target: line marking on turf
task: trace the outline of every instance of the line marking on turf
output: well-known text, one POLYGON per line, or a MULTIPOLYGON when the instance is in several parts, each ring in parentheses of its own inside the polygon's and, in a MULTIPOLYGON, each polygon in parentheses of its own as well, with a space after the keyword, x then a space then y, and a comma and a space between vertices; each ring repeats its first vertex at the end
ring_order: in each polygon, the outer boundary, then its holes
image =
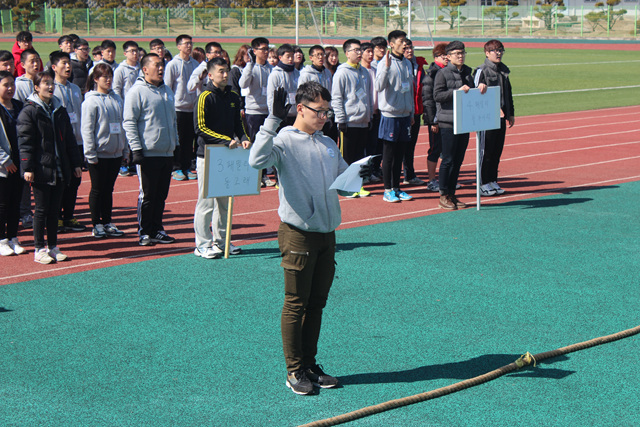
POLYGON ((634 157, 629 157, 617 159, 602 161, 593 163, 576 165, 568 166, 563 166, 563 167, 544 170, 522 173, 515 174, 511 174, 504 176, 504 179, 511 177, 515 177, 532 175, 534 174, 551 172, 584 167, 598 166, 604 164, 616 162, 636 159, 640 159, 640 156, 632 156, 634 157))
POLYGON ((610 87, 600 88, 594 88, 578 89, 558 91, 541 92, 531 93, 517 94, 513 94, 513 97, 527 96, 538 95, 559 94, 564 93, 571 93, 584 92, 606 90, 614 90, 636 88, 640 88, 640 85, 633 85, 629 86, 610 87))
POLYGON ((633 141, 629 142, 613 144, 587 147, 582 147, 568 150, 564 150, 552 152, 537 153, 535 154, 515 157, 501 160, 502 161, 507 161, 516 160, 533 157, 562 154, 571 152, 589 150, 615 147, 627 145, 640 143, 640 141, 633 141))
POLYGON ((543 64, 517 65, 509 66, 509 68, 524 68, 539 67, 560 66, 564 66, 587 65, 612 64, 633 63, 640 62, 640 60, 623 60, 621 61, 603 61, 593 62, 569 63, 543 64))

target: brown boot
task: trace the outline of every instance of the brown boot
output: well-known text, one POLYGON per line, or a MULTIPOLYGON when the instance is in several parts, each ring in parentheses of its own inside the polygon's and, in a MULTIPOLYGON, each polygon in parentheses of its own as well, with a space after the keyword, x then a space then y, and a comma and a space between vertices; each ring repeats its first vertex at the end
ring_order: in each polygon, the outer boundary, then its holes
POLYGON ((467 205, 463 202, 458 199, 457 198, 455 195, 451 195, 453 196, 450 196, 451 201, 454 203, 457 208, 458 209, 462 209, 467 208, 467 205))
POLYGON ((439 204, 440 208, 448 210, 456 210, 457 208, 455 204, 451 199, 452 198, 448 195, 441 195, 439 202, 439 204))

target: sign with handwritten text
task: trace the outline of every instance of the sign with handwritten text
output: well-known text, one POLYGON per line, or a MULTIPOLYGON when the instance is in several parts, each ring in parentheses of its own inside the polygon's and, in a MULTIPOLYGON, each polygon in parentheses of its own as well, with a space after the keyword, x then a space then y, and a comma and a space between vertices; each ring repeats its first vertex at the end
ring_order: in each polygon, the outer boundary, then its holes
POLYGON ((238 196, 247 195, 256 195, 260 193, 260 177, 261 171, 253 168, 249 164, 249 156, 250 150, 241 148, 230 149, 225 146, 219 145, 205 145, 205 184, 203 189, 204 193, 202 197, 206 198, 238 196))
POLYGON ((471 89, 466 93, 461 90, 454 91, 454 134, 458 134, 495 129, 500 128, 500 88, 496 86, 488 87, 486 94, 481 94, 479 89, 471 89))

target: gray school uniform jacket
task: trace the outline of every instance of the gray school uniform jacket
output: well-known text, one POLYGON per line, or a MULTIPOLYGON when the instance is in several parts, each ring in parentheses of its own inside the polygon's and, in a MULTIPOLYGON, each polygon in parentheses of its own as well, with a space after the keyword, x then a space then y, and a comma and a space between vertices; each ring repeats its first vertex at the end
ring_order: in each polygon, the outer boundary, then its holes
POLYGON ((122 125, 123 115, 123 102, 120 96, 112 90, 107 94, 103 94, 96 91, 91 91, 85 94, 85 100, 82 105, 82 133, 85 157, 89 163, 93 164, 97 163, 99 158, 117 158, 123 156, 128 150, 122 125))
POLYGON ((134 66, 130 66, 125 59, 119 66, 118 66, 114 72, 112 88, 115 93, 122 99, 124 99, 126 94, 140 75, 141 68, 139 63, 134 66))
POLYGON ((476 87, 480 84, 483 83, 489 86, 500 86, 501 108, 506 118, 515 116, 514 106, 511 85, 509 79, 510 69, 503 63, 494 63, 487 58, 482 66, 481 64, 474 72, 474 83, 476 87))
POLYGON ((300 75, 298 81, 298 87, 303 84, 310 81, 314 81, 321 84, 324 87, 331 93, 332 89, 332 83, 333 77, 330 71, 326 67, 321 71, 317 70, 313 65, 307 65, 300 71, 300 75))
POLYGON ((276 130, 280 123, 279 119, 271 115, 266 120, 257 135, 250 152, 249 161, 250 165, 257 169, 275 166, 278 172, 279 188, 279 215, 282 221, 304 231, 326 233, 334 231, 341 222, 341 213, 337 190, 328 190, 336 177, 347 169, 348 165, 341 156, 338 148, 333 140, 319 131, 310 135, 291 126, 284 127, 276 136, 276 130))
POLYGON ((78 145, 82 145, 81 120, 82 107, 81 107, 83 99, 81 89, 76 85, 68 81, 63 85, 55 81, 54 94, 61 102, 63 107, 67 110, 76 139, 78 145))
POLYGON ((360 65, 354 67, 346 63, 342 63, 338 68, 333 77, 332 97, 331 104, 335 114, 335 122, 340 124, 345 123, 350 127, 367 127, 373 116, 373 94, 371 88, 371 78, 368 70, 360 65))
POLYGON ((175 111, 192 113, 194 109, 197 98, 196 92, 188 90, 188 82, 195 68, 199 65, 197 61, 191 57, 186 61, 177 56, 166 64, 164 72, 164 82, 171 89, 175 96, 175 111))
POLYGON ((34 91, 34 86, 33 81, 25 75, 21 75, 15 79, 15 92, 13 98, 20 101, 24 104, 27 99, 34 91))
POLYGON ((252 62, 248 62, 243 70, 239 82, 242 94, 245 98, 245 113, 251 115, 266 115, 270 112, 267 106, 267 88, 269 77, 273 69, 271 65, 267 63, 262 65, 252 62))
POLYGON ((204 78, 200 80, 200 77, 205 70, 206 72, 208 61, 202 61, 193 71, 190 76, 187 85, 187 89, 192 92, 194 91, 198 97, 202 91, 202 86, 208 83, 208 76, 206 73, 204 78))
POLYGON ((102 63, 106 64, 111 67, 114 74, 119 65, 114 59, 114 61, 110 63, 103 59, 99 61, 93 63, 93 65, 89 71, 88 74, 90 75, 92 74, 94 69, 97 64, 102 63))
POLYGON ((383 116, 393 118, 405 117, 414 115, 415 109, 413 92, 415 84, 414 85, 413 67, 410 61, 403 57, 398 59, 390 53, 391 62, 389 67, 387 67, 385 58, 378 62, 376 70, 376 80, 374 86, 378 93, 378 102, 380 111, 383 116))
MULTIPOLYGON (((297 90, 300 71, 294 68, 292 72, 287 72, 278 66, 275 66, 269 76, 267 86, 267 106, 270 115, 272 113, 273 99, 274 93, 277 88, 283 87, 287 92, 289 96, 289 102, 292 106, 296 105, 293 99, 297 90)), ((289 111, 288 117, 294 117, 297 115, 296 108, 292 107, 289 111)))
POLYGON ((177 131, 176 114, 174 94, 168 86, 162 83, 158 87, 147 82, 140 76, 128 93, 124 103, 123 120, 123 126, 131 151, 142 150, 145 157, 172 157, 177 143, 177 131))

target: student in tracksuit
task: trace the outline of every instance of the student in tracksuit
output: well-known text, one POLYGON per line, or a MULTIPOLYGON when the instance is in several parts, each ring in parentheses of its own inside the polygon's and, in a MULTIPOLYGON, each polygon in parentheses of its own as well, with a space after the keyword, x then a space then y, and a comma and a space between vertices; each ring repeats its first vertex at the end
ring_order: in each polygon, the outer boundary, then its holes
POLYGON ((281 330, 287 373, 286 385, 297 394, 310 394, 314 392, 313 384, 327 389, 338 385, 338 379, 323 372, 316 360, 322 317, 335 272, 335 230, 341 222, 341 213, 337 190, 329 190, 331 184, 348 166, 341 156, 334 141, 320 132, 326 121, 330 106, 331 96, 326 89, 316 82, 308 82, 298 88, 294 108, 284 105, 289 104, 286 92, 281 88, 274 92, 271 114, 258 133, 250 154, 249 162, 253 168, 277 167, 280 178, 279 196, 280 202, 279 213, 281 221, 278 233, 279 246, 282 256, 281 265, 284 269, 284 287, 285 295, 281 318, 281 330), (297 115, 293 126, 289 126, 276 133, 281 121, 289 115, 288 108, 294 110, 297 115))
MULTIPOLYGON (((71 77, 71 65, 69 53, 60 51, 50 54, 51 68, 55 81, 55 87, 54 94, 60 101, 67 112, 76 138, 78 154, 83 158, 83 146, 81 128, 81 106, 83 98, 81 89, 76 85, 67 80, 71 77)), ((74 216, 77 198, 78 189, 81 183, 81 177, 72 176, 70 181, 64 190, 59 220, 59 227, 60 231, 82 231, 86 230, 86 226, 80 223, 74 216)))
POLYGON ((97 64, 91 74, 92 88, 85 95, 85 100, 82 105, 82 132, 85 157, 87 161, 91 183, 91 189, 89 195, 89 205, 93 226, 92 234, 95 238, 118 237, 124 234, 112 222, 113 192, 114 186, 124 155, 129 153, 122 127, 123 109, 123 99, 112 90, 113 73, 111 68, 106 64, 97 64))
MULTIPOLYGON (((205 176, 205 155, 206 145, 211 144, 223 145, 231 149, 239 147, 246 149, 250 147, 250 143, 246 136, 241 116, 241 97, 228 86, 229 74, 229 66, 223 58, 214 58, 208 62, 209 82, 204 88, 198 99, 194 123, 197 139, 198 200, 195 208, 194 221, 194 227, 196 238, 196 247, 194 255, 208 259, 218 258, 223 253, 226 237, 226 224, 228 209, 228 197, 204 198, 205 176)), ((230 244, 230 253, 235 255, 241 253, 241 248, 230 244)))
POLYGON ((509 79, 510 69, 501 61, 505 51, 503 44, 497 40, 490 40, 483 46, 486 57, 483 65, 479 66, 474 73, 474 82, 477 86, 482 83, 488 86, 499 86, 501 97, 500 103, 501 109, 501 124, 499 129, 477 132, 480 144, 482 157, 481 162, 481 194, 487 196, 504 194, 504 190, 497 184, 498 174, 498 168, 505 141, 507 122, 510 129, 515 123, 514 105, 511 85, 509 79))
POLYGON ((177 132, 175 102, 173 91, 163 82, 164 60, 155 54, 148 54, 142 58, 141 65, 144 77, 139 77, 128 93, 124 103, 123 126, 132 154, 133 163, 137 165, 137 171, 140 184, 140 193, 138 203, 139 245, 148 246, 157 243, 172 243, 176 240, 165 233, 162 221, 166 198, 169 190, 173 161, 173 156, 177 143, 177 132))
MULTIPOLYGON (((461 90, 467 92, 475 86, 471 74, 472 69, 464 64, 466 54, 464 42, 458 41, 452 41, 447 45, 446 50, 449 62, 447 66, 438 71, 434 80, 434 98, 437 108, 437 114, 442 144, 442 159, 439 171, 439 186, 440 196, 439 205, 442 209, 453 210, 464 208, 468 205, 456 198, 456 185, 469 141, 469 133, 459 134, 454 134, 453 123, 454 119, 453 104, 454 91, 461 90)), ((486 85, 480 83, 479 88, 482 94, 486 92, 486 85)))
POLYGON ((177 121, 179 145, 176 159, 178 165, 172 177, 176 180, 181 181, 191 179, 197 179, 195 175, 190 173, 192 161, 195 157, 194 144, 193 113, 197 96, 196 92, 188 90, 188 82, 194 70, 200 64, 190 56, 193 49, 192 36, 182 34, 175 39, 179 53, 170 61, 166 65, 164 76, 164 82, 175 95, 175 106, 177 121))
POLYGON ((400 30, 395 30, 389 33, 388 38, 390 49, 382 60, 377 65, 375 88, 379 94, 379 105, 381 113, 381 121, 379 131, 379 137, 383 142, 383 178, 385 190, 383 200, 389 202, 397 202, 411 200, 412 196, 400 190, 400 176, 406 144, 410 142, 410 133, 414 120, 414 83, 413 68, 411 62, 403 56, 406 45, 406 33, 400 30))
MULTIPOLYGON (((331 105, 335 113, 335 121, 341 134, 341 149, 344 160, 349 164, 361 159, 365 156, 365 149, 369 133, 369 128, 373 115, 373 94, 371 90, 371 78, 369 73, 365 68, 360 66, 360 61, 362 57, 362 53, 359 40, 349 39, 342 45, 348 61, 340 65, 333 76, 332 97, 331 105)), ((364 197, 369 196, 369 192, 362 187, 359 192, 353 194, 348 197, 364 197)))

